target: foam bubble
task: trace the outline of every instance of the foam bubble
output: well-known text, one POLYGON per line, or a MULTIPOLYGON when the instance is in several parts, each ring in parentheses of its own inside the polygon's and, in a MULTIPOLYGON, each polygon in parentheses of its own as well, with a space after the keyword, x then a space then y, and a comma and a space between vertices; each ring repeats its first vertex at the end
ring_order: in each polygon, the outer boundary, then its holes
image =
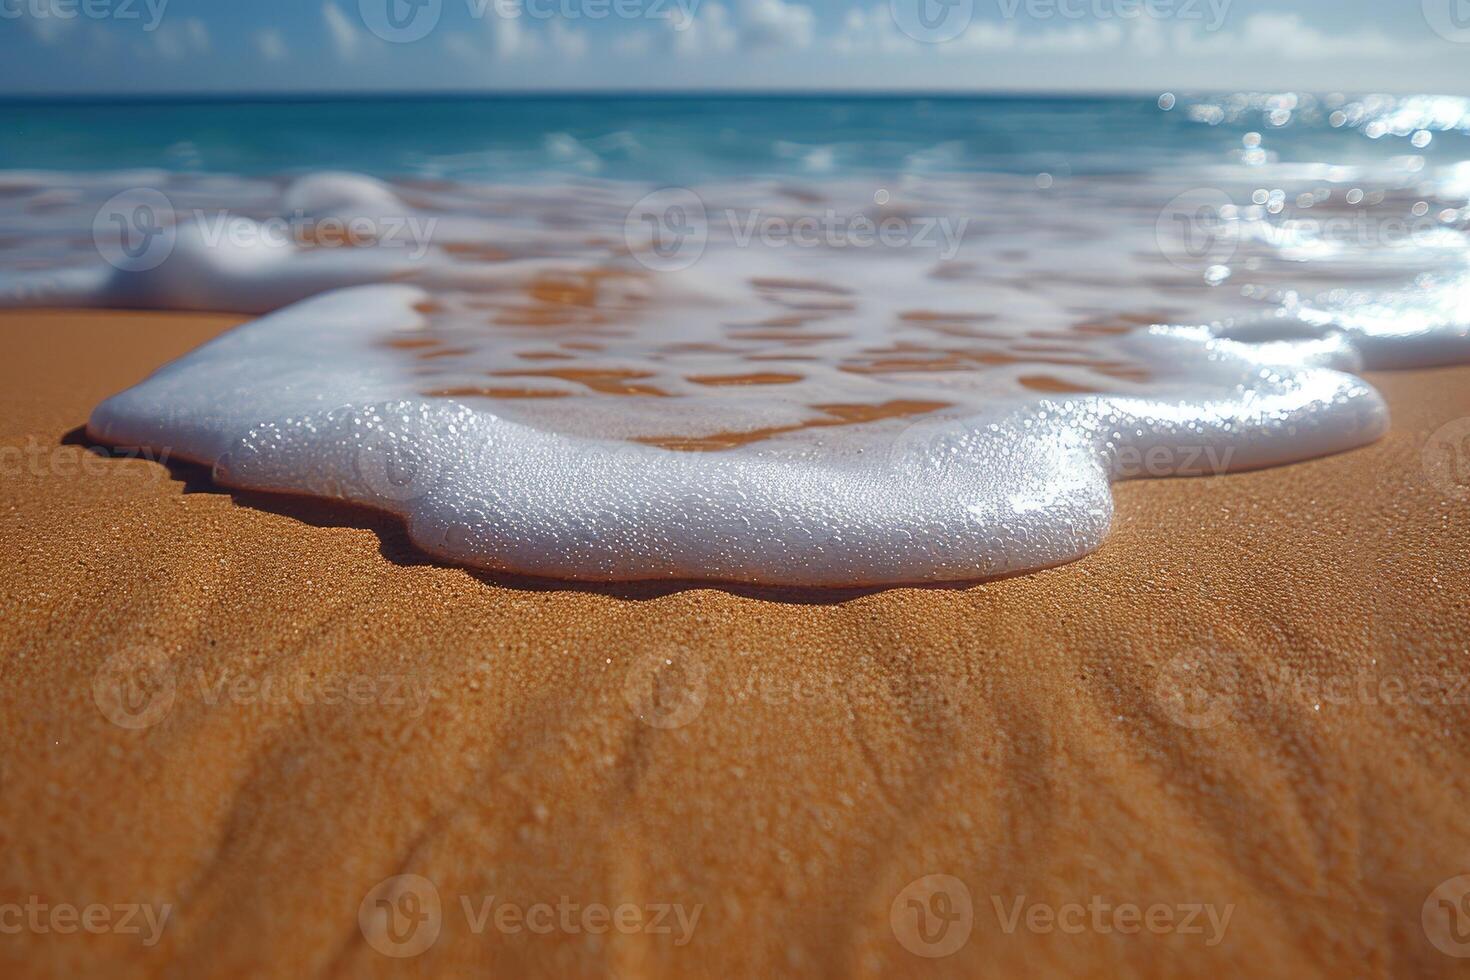
MULTIPOLYGON (((1303 236, 1301 216, 1251 209, 1251 184, 1200 192, 1158 179, 1070 179, 1038 193, 1031 178, 938 177, 892 189, 833 180, 816 189, 753 182, 688 190, 704 210, 700 256, 669 271, 639 258, 669 228, 628 219, 649 189, 609 185, 522 188, 402 183, 326 173, 285 185, 180 178, 152 180, 173 210, 171 253, 152 269, 107 268, 68 245, 121 190, 116 177, 12 179, 0 209, 32 231, 23 268, 0 279, 5 301, 272 312, 213 341, 96 408, 88 427, 95 439, 163 449, 210 466, 222 485, 344 499, 401 514, 414 541, 431 554, 478 567, 583 580, 682 578, 825 586, 973 580, 1067 562, 1099 546, 1110 526, 1112 481, 1269 466, 1361 446, 1384 432, 1388 413, 1360 370, 1466 360, 1469 352, 1464 232, 1446 225, 1409 243, 1303 236), (1166 242, 1170 200, 1220 199, 1205 252, 1166 242), (892 218, 900 240, 859 239, 892 218)), ((1334 213, 1313 171, 1274 198, 1334 213)), ((1384 186, 1378 206, 1406 210, 1419 188, 1384 186)))
POLYGON ((882 438, 817 455, 796 450, 691 453, 548 432, 450 398, 421 398, 395 358, 373 345, 383 329, 412 319, 429 294, 408 286, 375 286, 339 291, 291 307, 224 336, 97 408, 89 428, 97 439, 131 445, 169 445, 176 454, 212 464, 224 485, 330 496, 400 513, 416 543, 436 555, 477 566, 573 579, 692 578, 812 585, 962 580, 1000 575, 1065 562, 1099 546, 1110 522, 1110 480, 1267 465, 1345 449, 1375 438, 1387 424, 1383 405, 1368 384, 1326 368, 1272 368, 1248 346, 1185 330, 1148 332, 1134 342, 1159 357, 1194 362, 1177 395, 1053 398, 913 426, 886 444, 882 438))

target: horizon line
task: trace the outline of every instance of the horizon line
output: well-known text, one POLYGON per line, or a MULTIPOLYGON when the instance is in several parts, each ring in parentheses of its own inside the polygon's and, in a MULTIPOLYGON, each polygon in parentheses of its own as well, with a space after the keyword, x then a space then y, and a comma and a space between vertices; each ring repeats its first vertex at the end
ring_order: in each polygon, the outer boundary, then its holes
MULTIPOLYGON (((1152 88, 1071 90, 1014 88, 972 89, 743 89, 721 88, 677 90, 637 89, 508 89, 349 90, 156 92, 120 93, 83 92, 71 93, 15 93, 0 95, 0 105, 90 104, 232 103, 316 103, 393 100, 398 101, 533 99, 632 99, 636 100, 725 99, 812 99, 835 98, 878 99, 950 99, 1027 98, 1042 100, 1143 98, 1173 91, 1195 94, 1234 94, 1238 89, 1183 88, 1176 90, 1152 88)), ((1448 95, 1452 93, 1366 91, 1352 94, 1423 95, 1448 95)))

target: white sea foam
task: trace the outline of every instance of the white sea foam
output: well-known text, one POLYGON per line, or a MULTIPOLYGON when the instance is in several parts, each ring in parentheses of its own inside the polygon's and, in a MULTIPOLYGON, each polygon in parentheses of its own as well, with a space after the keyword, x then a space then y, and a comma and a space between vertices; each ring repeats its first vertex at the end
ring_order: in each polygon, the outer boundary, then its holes
MULTIPOLYGON (((415 543, 444 558, 486 568, 594 581, 664 577, 825 586, 967 580, 1047 567, 1096 549, 1110 525, 1111 481, 1275 465, 1360 446, 1384 432, 1388 415, 1376 391, 1352 372, 1470 358, 1470 302, 1461 206, 1412 180, 1381 186, 1377 214, 1412 217, 1419 200, 1435 201, 1416 236, 1303 235, 1302 219, 1238 186, 1201 249, 1168 240, 1171 201, 1190 188, 1133 180, 1072 180, 1047 189, 1005 178, 933 179, 895 186, 741 184, 700 188, 702 253, 672 262, 640 236, 635 190, 613 184, 526 188, 383 183, 351 175, 319 175, 289 183, 150 176, 145 184, 168 200, 166 256, 145 268, 107 267, 74 243, 138 176, 87 179, 43 174, 8 177, 0 210, 14 244, 0 284, 0 302, 274 312, 226 334, 97 407, 88 430, 106 443, 155 447, 211 466, 222 485, 341 498, 401 514, 415 543), (888 243, 860 244, 861 228, 890 219, 903 231, 888 243), (217 211, 226 205, 240 235, 220 237, 217 211), (392 240, 412 219, 422 240, 392 240), (286 241, 258 233, 286 219, 286 241)), ((1310 203, 1313 215, 1361 217, 1340 203, 1346 189, 1316 175, 1282 197, 1310 203)))

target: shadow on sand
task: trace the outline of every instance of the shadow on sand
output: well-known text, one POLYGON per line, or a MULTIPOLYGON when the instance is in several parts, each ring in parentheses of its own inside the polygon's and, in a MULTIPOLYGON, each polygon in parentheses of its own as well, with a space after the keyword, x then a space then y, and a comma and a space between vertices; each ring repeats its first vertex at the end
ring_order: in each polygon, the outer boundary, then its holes
MULTIPOLYGON (((317 527, 371 530, 378 538, 380 554, 387 560, 403 567, 428 566, 455 568, 489 586, 529 592, 580 592, 631 601, 646 601, 688 591, 715 590, 745 598, 782 603, 814 605, 833 605, 899 588, 950 591, 963 591, 981 582, 838 588, 809 588, 677 579, 618 582, 590 582, 545 578, 463 567, 430 555, 413 544, 399 516, 355 504, 291 494, 223 488, 212 481, 209 467, 174 459, 157 462, 166 468, 171 480, 182 485, 183 493, 228 496, 234 503, 317 527)), ((93 454, 110 458, 137 458, 137 453, 94 443, 81 425, 64 435, 61 444, 82 447, 93 454)))

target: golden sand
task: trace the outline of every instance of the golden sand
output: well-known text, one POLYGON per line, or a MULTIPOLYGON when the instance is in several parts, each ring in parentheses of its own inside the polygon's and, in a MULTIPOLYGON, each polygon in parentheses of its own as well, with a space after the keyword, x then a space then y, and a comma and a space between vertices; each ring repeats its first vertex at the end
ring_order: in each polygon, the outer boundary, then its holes
POLYGON ((1470 904, 1450 879, 1470 872, 1470 503, 1428 477, 1420 456, 1432 431, 1470 413, 1470 368, 1374 375, 1394 412, 1392 433, 1372 447, 1310 463, 1224 477, 1122 484, 1114 533, 1099 553, 1062 568, 971 587, 827 593, 657 585, 591 587, 513 580, 435 564, 414 551, 392 519, 317 502, 215 490, 202 470, 92 453, 80 429, 94 404, 234 322, 219 316, 5 313, 0 416, 0 931, 0 962, 10 975, 908 976, 1446 975, 1468 968, 1442 949, 1470 951, 1470 904), (66 931, 58 906, 169 906, 162 929, 66 931), (386 877, 420 875, 394 892, 373 892, 386 877), (405 931, 388 910, 427 915, 405 931))

